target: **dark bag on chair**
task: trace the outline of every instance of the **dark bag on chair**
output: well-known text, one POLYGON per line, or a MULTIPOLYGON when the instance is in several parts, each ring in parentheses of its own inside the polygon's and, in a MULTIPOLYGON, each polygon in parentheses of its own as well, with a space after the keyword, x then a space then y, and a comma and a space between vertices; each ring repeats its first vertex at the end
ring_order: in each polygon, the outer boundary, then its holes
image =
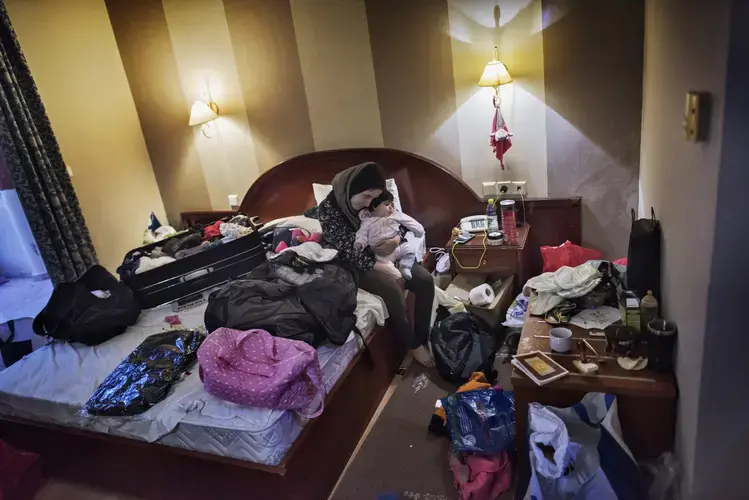
POLYGON ((99 344, 121 333, 129 326, 136 322, 141 310, 133 292, 101 266, 95 265, 75 282, 61 284, 56 287, 48 303, 33 321, 34 332, 38 335, 71 342, 78 342, 88 345, 99 344), (98 296, 92 293, 97 290, 98 296))
POLYGON ((661 227, 659 221, 655 217, 654 210, 651 206, 651 218, 635 220, 635 211, 631 210, 632 218, 632 224, 629 242, 627 268, 627 289, 633 292, 640 298, 644 297, 650 289, 656 298, 660 300, 661 249, 661 227))

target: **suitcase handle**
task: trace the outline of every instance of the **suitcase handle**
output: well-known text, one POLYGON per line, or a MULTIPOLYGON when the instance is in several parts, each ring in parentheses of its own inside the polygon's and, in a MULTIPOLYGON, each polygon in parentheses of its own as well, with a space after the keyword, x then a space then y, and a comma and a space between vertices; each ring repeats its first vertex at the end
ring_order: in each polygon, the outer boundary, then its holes
POLYGON ((192 281, 206 276, 210 274, 213 270, 213 268, 207 268, 199 270, 192 273, 190 273, 182 277, 181 281, 184 282, 192 281))

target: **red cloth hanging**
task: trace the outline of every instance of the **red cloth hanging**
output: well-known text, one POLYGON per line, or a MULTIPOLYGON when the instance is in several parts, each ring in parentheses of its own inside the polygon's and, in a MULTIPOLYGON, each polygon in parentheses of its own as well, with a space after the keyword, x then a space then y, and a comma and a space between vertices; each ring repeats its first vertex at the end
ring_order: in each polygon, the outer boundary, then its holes
POLYGON ((511 135, 501 114, 499 107, 496 107, 494 117, 492 123, 492 128, 490 136, 490 144, 496 157, 500 162, 502 171, 504 169, 503 156, 512 145, 510 138, 511 135))

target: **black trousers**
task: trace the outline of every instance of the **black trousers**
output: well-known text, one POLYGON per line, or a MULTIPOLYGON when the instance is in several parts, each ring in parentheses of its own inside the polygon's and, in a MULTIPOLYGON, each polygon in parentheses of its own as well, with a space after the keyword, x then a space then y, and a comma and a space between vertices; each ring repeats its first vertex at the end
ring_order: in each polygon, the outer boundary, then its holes
POLYGON ((391 276, 374 269, 360 274, 359 281, 360 288, 382 298, 386 305, 391 323, 398 335, 409 349, 414 349, 427 343, 434 296, 434 283, 431 274, 418 263, 412 267, 412 279, 405 281, 406 288, 416 295, 414 313, 414 320, 412 325, 406 306, 404 292, 399 282, 391 276))

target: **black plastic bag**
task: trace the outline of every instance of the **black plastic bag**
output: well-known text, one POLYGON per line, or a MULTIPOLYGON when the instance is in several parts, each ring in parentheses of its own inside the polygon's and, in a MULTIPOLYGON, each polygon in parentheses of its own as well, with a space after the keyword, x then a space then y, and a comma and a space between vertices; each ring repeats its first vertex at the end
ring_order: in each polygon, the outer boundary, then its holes
POLYGON ((631 210, 632 218, 632 224, 629 242, 627 266, 627 289, 634 292, 640 298, 645 297, 650 289, 656 298, 660 301, 661 247, 661 239, 662 239, 660 222, 656 220, 654 210, 651 206, 651 218, 635 220, 635 211, 631 210))
POLYGON ((196 360, 197 350, 205 338, 205 334, 197 330, 173 330, 149 336, 100 384, 85 406, 85 410, 92 415, 116 416, 137 415, 144 412, 165 398, 171 386, 180 379, 190 365, 196 360))
POLYGON ((51 337, 58 340, 94 345, 99 344, 121 333, 129 326, 136 322, 141 310, 132 290, 120 282, 100 265, 94 265, 75 282, 59 284, 54 290, 50 299, 45 307, 33 321, 33 330, 38 335, 51 337))
POLYGON ((501 341, 492 335, 487 324, 478 317, 469 313, 456 313, 435 324, 431 331, 431 341, 438 373, 447 381, 459 384, 466 382, 473 372, 480 371, 484 373, 490 381, 497 379, 493 368, 496 352, 501 341))

